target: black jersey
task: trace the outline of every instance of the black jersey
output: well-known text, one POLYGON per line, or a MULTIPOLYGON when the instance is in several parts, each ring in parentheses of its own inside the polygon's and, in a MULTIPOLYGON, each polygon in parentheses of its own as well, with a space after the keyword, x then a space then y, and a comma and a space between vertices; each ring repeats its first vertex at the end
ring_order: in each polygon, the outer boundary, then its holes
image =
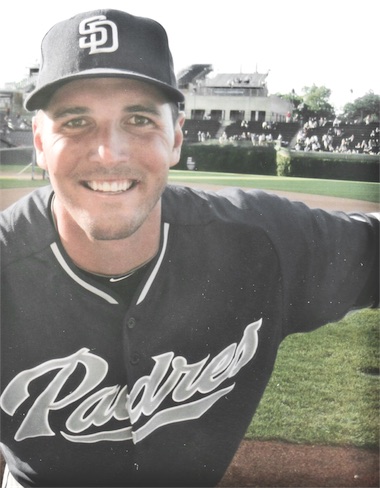
POLYGON ((12 475, 24 486, 98 487, 157 486, 213 486, 222 478, 252 418, 272 372, 279 344, 288 334, 310 330, 343 317, 351 308, 371 306, 377 301, 377 272, 378 228, 371 216, 353 216, 310 209, 304 205, 258 191, 227 190, 217 194, 169 186, 163 195, 162 232, 159 254, 143 271, 131 297, 126 301, 123 292, 80 271, 65 253, 50 217, 51 188, 41 188, 1 214, 1 437, 3 452, 12 475))

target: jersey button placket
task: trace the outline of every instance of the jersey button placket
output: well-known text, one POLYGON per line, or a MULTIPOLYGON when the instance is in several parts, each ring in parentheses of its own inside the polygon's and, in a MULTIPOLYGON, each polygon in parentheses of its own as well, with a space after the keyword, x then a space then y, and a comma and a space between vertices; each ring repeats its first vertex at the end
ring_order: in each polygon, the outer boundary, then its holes
POLYGON ((127 326, 129 329, 133 329, 136 325, 136 319, 134 317, 130 317, 127 322, 127 326))
MULTIPOLYGON (((135 351, 136 352, 130 352, 129 360, 130 364, 134 365, 134 366, 138 364, 140 361, 140 355, 139 353, 135 351)), ((137 321, 135 317, 129 317, 126 323, 128 330, 132 331, 137 325, 137 321)))
POLYGON ((135 352, 134 354, 133 352, 130 359, 130 363, 133 365, 137 365, 140 361, 140 356, 139 354, 135 352))

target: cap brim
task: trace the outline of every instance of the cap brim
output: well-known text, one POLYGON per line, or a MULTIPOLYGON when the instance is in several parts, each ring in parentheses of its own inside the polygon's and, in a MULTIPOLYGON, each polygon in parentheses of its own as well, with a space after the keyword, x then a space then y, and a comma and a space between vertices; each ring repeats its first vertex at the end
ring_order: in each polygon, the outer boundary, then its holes
POLYGON ((177 89, 156 79, 133 72, 120 70, 101 68, 84 71, 61 78, 58 80, 41 86, 37 88, 29 94, 25 101, 25 107, 28 111, 32 111, 44 108, 56 90, 68 82, 83 78, 116 77, 134 79, 146 82, 152 84, 162 91, 168 98, 171 101, 179 103, 184 101, 184 95, 177 89))

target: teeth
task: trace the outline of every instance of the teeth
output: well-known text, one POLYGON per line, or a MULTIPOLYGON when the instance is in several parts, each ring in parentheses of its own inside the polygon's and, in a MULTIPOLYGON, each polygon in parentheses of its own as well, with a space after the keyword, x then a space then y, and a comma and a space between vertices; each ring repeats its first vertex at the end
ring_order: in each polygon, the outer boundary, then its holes
POLYGON ((112 181, 111 182, 89 181, 87 183, 88 187, 94 191, 105 192, 121 192, 126 191, 133 186, 133 181, 112 181))

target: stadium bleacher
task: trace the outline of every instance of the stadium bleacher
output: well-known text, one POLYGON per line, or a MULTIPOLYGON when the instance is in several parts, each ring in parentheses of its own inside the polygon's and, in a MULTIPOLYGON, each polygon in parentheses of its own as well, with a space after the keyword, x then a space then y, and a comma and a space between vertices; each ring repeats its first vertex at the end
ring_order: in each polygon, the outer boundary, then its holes
POLYGON ((197 79, 203 79, 206 75, 212 71, 212 64, 194 64, 180 72, 177 77, 178 81, 177 80, 179 89, 184 89, 188 88, 189 84, 196 82, 197 79))
POLYGON ((1 132, 0 139, 1 142, 0 147, 18 147, 33 146, 33 135, 31 130, 19 129, 15 129, 4 132, 1 132))
POLYGON ((200 142, 199 138, 199 134, 205 134, 208 139, 215 139, 221 126, 221 122, 214 120, 204 120, 186 119, 183 129, 184 134, 184 138, 186 142, 200 142))
POLYGON ((299 124, 295 122, 281 122, 269 123, 258 121, 250 121, 246 123, 243 123, 239 121, 231 124, 225 128, 227 138, 233 138, 238 139, 242 138, 244 133, 250 137, 252 134, 259 135, 263 134, 267 137, 270 133, 273 140, 277 140, 280 138, 284 146, 290 146, 300 128, 299 124))
POLYGON ((369 123, 359 123, 355 124, 341 123, 337 126, 331 121, 322 126, 308 127, 300 131, 301 151, 307 146, 307 140, 316 140, 321 145, 320 150, 326 150, 323 146, 323 138, 327 135, 331 140, 331 150, 343 152, 350 152, 379 154, 379 124, 375 122, 369 123))

